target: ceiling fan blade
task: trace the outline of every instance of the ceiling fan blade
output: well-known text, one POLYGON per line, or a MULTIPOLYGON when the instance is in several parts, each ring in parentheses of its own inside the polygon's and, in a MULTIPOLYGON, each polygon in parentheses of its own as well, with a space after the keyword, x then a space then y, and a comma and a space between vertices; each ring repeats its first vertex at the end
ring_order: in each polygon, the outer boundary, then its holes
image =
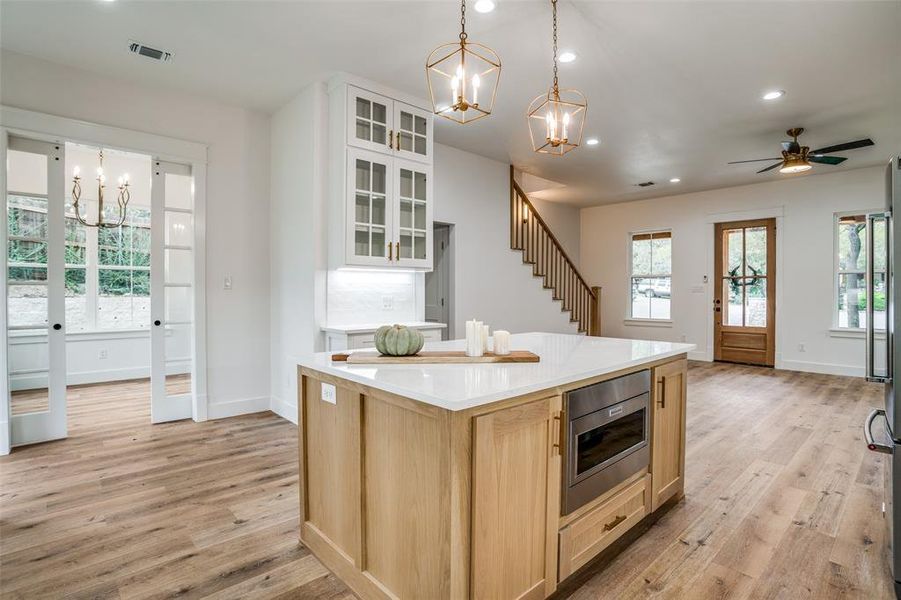
POLYGON ((874 145, 874 143, 871 139, 867 138, 855 141, 821 148, 811 151, 808 155, 819 155, 845 151, 874 145))
POLYGON ((733 161, 726 164, 740 164, 744 163, 757 162, 777 160, 783 160, 777 156, 772 158, 766 158, 749 160, 737 161, 733 161))
POLYGON ((844 157, 830 156, 809 156, 808 159, 809 162, 819 163, 833 165, 837 165, 848 159, 844 157))
POLYGON ((774 164, 759 171, 756 173, 763 173, 778 167, 782 165, 783 163, 781 160, 780 162, 774 163, 774 164))

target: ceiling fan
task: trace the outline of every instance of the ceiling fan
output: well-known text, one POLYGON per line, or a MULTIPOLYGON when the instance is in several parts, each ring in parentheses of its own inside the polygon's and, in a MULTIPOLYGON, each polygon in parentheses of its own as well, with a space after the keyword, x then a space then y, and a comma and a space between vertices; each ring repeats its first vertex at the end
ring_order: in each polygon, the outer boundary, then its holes
POLYGON ((767 161, 779 161, 757 172, 762 173, 781 166, 780 173, 798 173, 812 169, 811 163, 817 163, 833 165, 837 165, 847 160, 845 157, 827 156, 828 153, 840 152, 874 145, 873 141, 868 138, 821 148, 811 151, 808 146, 801 146, 798 141, 798 137, 804 132, 804 128, 797 127, 787 130, 786 134, 792 137, 792 141, 782 141, 782 158, 777 157, 731 162, 727 164, 736 164, 767 161))

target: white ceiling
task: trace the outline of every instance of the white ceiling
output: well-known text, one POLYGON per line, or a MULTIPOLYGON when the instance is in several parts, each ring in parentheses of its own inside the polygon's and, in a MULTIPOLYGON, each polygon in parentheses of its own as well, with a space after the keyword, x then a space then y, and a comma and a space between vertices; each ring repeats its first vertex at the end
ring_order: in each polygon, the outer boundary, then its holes
MULTIPOLYGON (((544 193, 544 197, 585 206, 778 179, 778 171, 757 175, 759 165, 727 166, 727 161, 777 156, 787 127, 806 126, 802 142, 814 148, 871 136, 877 146, 848 152, 842 166, 815 166, 814 174, 879 164, 901 149, 901 2, 732 2, 605 2, 560 0, 559 11, 561 48, 577 52, 577 62, 561 66, 561 85, 580 88, 590 99, 586 134, 601 137, 600 146, 581 148, 563 158, 532 154, 524 115, 529 102, 550 84, 550 10, 548 2, 500 0, 490 15, 468 10, 469 39, 491 45, 504 61, 495 115, 467 126, 439 122, 437 141, 513 164, 534 175, 568 184, 544 193), (769 104, 759 99, 763 91, 782 88, 788 92, 784 99, 769 104), (633 185, 648 179, 658 184, 646 190, 633 185), (670 177, 681 177, 680 184, 667 183, 670 177)), ((157 84, 268 111, 276 110, 308 83, 340 69, 425 98, 424 59, 434 46, 457 38, 459 7, 454 1, 288 2, 249 1, 1 1, 0 47, 131 81, 157 84), (175 52, 171 64, 158 64, 126 53, 129 38, 175 52)))

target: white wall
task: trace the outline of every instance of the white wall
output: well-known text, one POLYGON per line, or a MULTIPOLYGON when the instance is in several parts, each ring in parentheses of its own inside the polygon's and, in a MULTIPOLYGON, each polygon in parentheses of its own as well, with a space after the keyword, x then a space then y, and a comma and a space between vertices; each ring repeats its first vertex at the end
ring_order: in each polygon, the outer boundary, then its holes
POLYGON ((541 278, 532 276, 531 265, 523 265, 521 252, 509 249, 509 165, 440 144, 435 144, 434 185, 436 201, 434 217, 437 221, 454 224, 452 246, 454 253, 454 309, 455 338, 464 338, 465 320, 476 318, 490 325, 492 329, 506 329, 512 332, 538 331, 577 333, 576 326, 569 322, 569 313, 560 312, 560 303, 552 300, 551 291, 543 289, 541 278))
POLYGON ((0 53, 0 104, 208 144, 206 250, 207 363, 209 414, 212 418, 269 408, 269 243, 267 237, 269 206, 269 117, 263 114, 200 97, 155 87, 132 84, 6 51, 0 53), (233 289, 224 291, 222 283, 226 275, 232 276, 233 289))
POLYGON ((285 418, 297 423, 297 357, 302 354, 323 349, 320 326, 325 323, 326 271, 325 173, 324 154, 327 97, 324 83, 310 85, 271 118, 271 206, 270 225, 271 261, 270 268, 271 292, 270 304, 271 360, 271 409, 285 418))
MULTIPOLYGON (((581 212, 579 208, 556 202, 545 200, 530 195, 530 200, 539 214, 549 227, 569 257, 577 268, 581 270, 580 260, 581 248, 581 212)), ((593 285, 591 281, 588 281, 589 285, 593 285)))
POLYGON ((694 357, 712 359, 712 287, 702 281, 705 276, 712 276, 713 222, 782 214, 777 224, 777 260, 776 353, 777 367, 798 370, 863 375, 864 345, 862 338, 836 337, 831 332, 833 316, 833 215, 839 211, 879 209, 884 203, 884 173, 881 166, 835 173, 792 177, 758 184, 582 209, 582 270, 588 279, 602 286, 602 333, 607 336, 692 342, 699 347, 694 357), (659 228, 673 231, 673 279, 672 324, 668 327, 637 326, 624 322, 629 309, 628 240, 629 232, 659 228))

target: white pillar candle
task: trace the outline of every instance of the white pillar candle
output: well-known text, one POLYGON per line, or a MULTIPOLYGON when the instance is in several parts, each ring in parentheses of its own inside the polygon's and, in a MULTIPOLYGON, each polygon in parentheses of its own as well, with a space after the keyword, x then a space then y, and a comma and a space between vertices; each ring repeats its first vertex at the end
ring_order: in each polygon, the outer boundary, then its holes
POLYGON ((475 357, 482 356, 484 352, 482 340, 482 323, 476 320, 466 321, 466 355, 475 357))
POLYGON ((483 325, 481 329, 481 345, 483 354, 488 351, 488 345, 489 333, 490 333, 488 325, 483 325))
POLYGON ((510 354, 510 332, 503 330, 496 330, 494 333, 494 354, 499 355, 506 355, 510 354))

